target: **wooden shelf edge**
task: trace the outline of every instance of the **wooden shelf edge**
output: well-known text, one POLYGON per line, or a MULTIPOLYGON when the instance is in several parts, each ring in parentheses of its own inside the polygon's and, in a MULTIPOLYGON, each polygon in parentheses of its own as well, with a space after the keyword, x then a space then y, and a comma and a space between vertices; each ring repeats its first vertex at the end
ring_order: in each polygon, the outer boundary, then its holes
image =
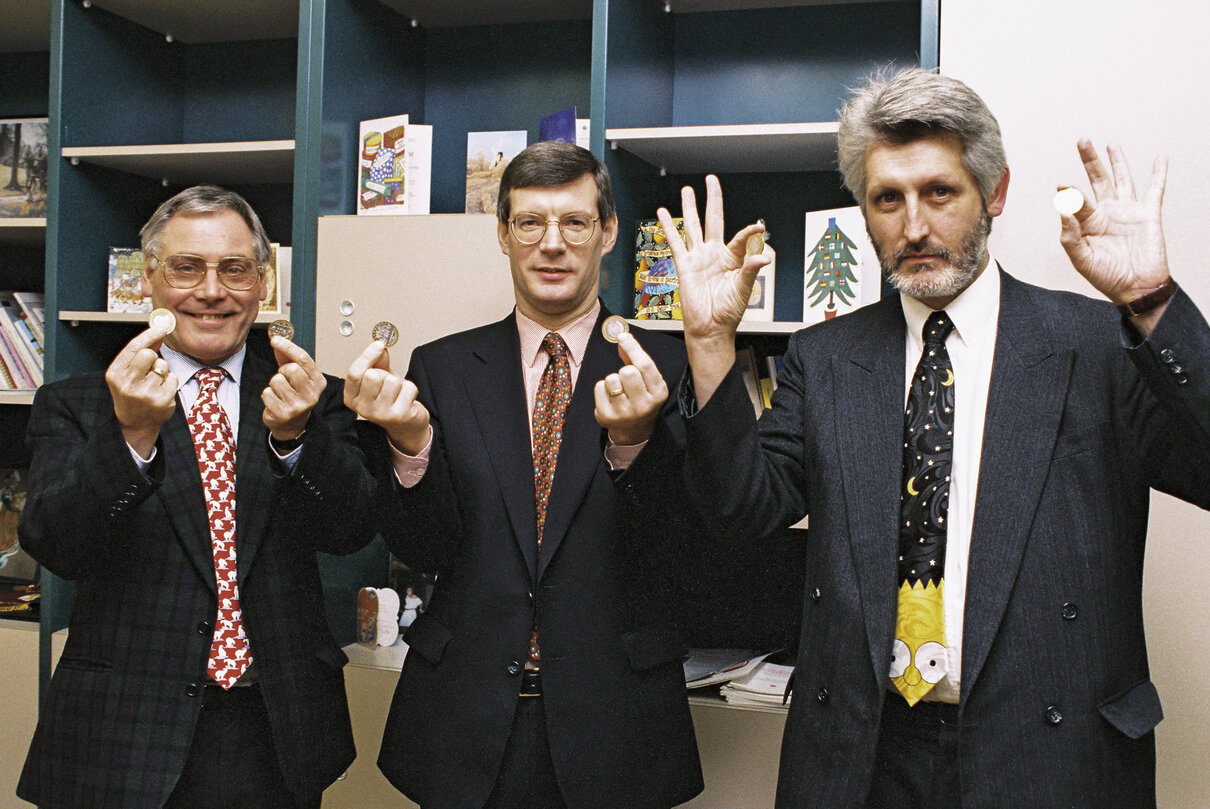
POLYGON ((35 392, 35 389, 19 389, 17 390, 0 390, 0 405, 27 405, 32 404, 35 392))
POLYGON ((62 147, 62 157, 70 158, 75 157, 82 159, 101 157, 185 155, 208 154, 249 154, 261 152, 293 152, 296 142, 290 138, 281 140, 160 144, 62 147))
POLYGON ((801 123, 606 129, 605 137, 612 149, 620 148, 632 153, 664 172, 679 174, 710 172, 717 173, 741 173, 831 171, 835 169, 838 122, 807 122, 801 123))

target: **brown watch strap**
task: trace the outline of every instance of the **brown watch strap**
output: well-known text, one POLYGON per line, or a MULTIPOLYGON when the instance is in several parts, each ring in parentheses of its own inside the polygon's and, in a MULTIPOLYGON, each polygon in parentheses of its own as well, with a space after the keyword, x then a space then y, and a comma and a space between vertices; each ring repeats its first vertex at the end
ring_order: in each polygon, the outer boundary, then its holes
POLYGON ((1124 317, 1130 317, 1142 315, 1160 306, 1170 300, 1178 288, 1175 282, 1170 276, 1163 284, 1147 293, 1131 301, 1116 306, 1124 317))

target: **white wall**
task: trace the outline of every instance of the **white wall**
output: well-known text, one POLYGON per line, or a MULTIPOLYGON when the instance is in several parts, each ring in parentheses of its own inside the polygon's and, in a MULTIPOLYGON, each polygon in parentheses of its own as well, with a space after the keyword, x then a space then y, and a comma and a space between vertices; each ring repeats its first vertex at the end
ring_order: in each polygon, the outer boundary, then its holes
MULTIPOLYGON (((1164 151, 1171 157, 1163 218, 1172 274, 1206 313, 1210 313, 1210 274, 1204 254, 1210 208, 1210 77, 1207 73, 1206 6, 1186 0, 999 0, 943 0, 941 7, 941 71, 967 82, 986 100, 1002 127, 1012 175, 1006 211, 995 223, 991 250, 1006 269, 1021 279, 1047 286, 1097 294, 1071 267, 1058 244, 1058 217, 1050 203, 1057 183, 1071 183, 1089 191, 1075 147, 1076 138, 1087 135, 1101 149, 1107 141, 1124 145, 1140 192, 1148 185, 1153 156, 1164 151)), ((1210 739, 1210 701, 1203 681, 1210 672, 1210 515, 1166 496, 1155 494, 1145 573, 1145 608, 1153 675, 1167 715, 1157 730, 1159 805, 1168 809, 1203 809, 1210 794, 1210 768, 1205 748, 1210 739)))

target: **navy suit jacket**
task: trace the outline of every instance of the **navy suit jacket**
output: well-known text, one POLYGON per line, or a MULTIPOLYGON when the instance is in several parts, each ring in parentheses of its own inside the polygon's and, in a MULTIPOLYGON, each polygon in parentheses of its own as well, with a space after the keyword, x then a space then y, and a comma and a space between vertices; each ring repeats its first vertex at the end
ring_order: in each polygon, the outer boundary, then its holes
MULTIPOLYGON (((28 497, 20 525, 21 544, 47 569, 78 585, 66 645, 51 681, 17 793, 42 807, 160 808, 177 782, 189 750, 200 707, 217 597, 207 514, 193 443, 180 404, 160 431, 156 457, 145 475, 138 469, 121 434, 103 375, 90 374, 43 386, 36 394, 27 434, 33 455, 28 497)), ((351 763, 354 752, 342 674, 347 659, 331 637, 324 611, 315 552, 348 553, 371 539, 373 484, 355 441, 354 415, 342 405, 342 382, 331 378, 309 422, 304 446, 291 474, 270 459, 261 394, 277 366, 249 346, 241 378, 236 470, 237 572, 245 625, 264 696, 282 774, 301 799, 313 799, 351 763)))
MULTIPOLYGON (((1210 329, 1189 299, 1179 291, 1152 336, 1134 348, 1109 302, 1033 287, 1002 273, 1001 303, 971 542, 964 626, 959 763, 964 807, 1154 807, 1154 728, 1163 715, 1149 675, 1142 621, 1142 572, 1150 488, 1162 490, 1204 508, 1210 503, 1210 329)), ((897 296, 793 335, 771 409, 756 423, 735 372, 687 423, 691 483, 725 524, 781 526, 810 513, 802 623, 792 702, 783 744, 777 804, 780 809, 862 807, 871 783, 896 612, 896 577, 904 395, 905 319, 897 296)))
MULTIPOLYGON (((665 809, 696 795, 703 788, 681 666, 685 647, 672 624, 676 562, 691 552, 683 482, 683 431, 672 405, 665 409, 647 446, 624 474, 611 473, 603 457, 605 433, 593 416, 593 384, 621 366, 617 350, 594 330, 567 413, 541 550, 537 548, 532 454, 516 321, 512 314, 500 322, 445 338, 415 350, 409 373, 431 415, 434 434, 429 466, 422 480, 410 490, 395 486, 384 531, 389 546, 408 566, 437 573, 435 592, 404 638, 410 647, 388 717, 378 765, 395 786, 426 809, 481 809, 492 791, 513 722, 530 632, 536 621, 541 645, 543 702, 554 767, 566 804, 583 809, 665 809)), ((683 344, 671 337, 634 330, 669 382, 678 379, 685 366, 683 344)))

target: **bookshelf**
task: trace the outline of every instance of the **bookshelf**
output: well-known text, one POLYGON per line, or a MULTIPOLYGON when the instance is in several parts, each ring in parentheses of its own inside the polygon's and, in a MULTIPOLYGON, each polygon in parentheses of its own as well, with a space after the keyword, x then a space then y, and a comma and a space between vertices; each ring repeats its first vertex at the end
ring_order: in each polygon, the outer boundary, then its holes
MULTIPOLYGON (((831 165, 838 99, 865 74, 890 62, 936 65, 938 0, 818 3, 813 0, 637 0, 262 0, 28 0, 0 34, 0 73, 18 78, 0 87, 0 116, 49 116, 49 204, 45 222, 0 223, 0 287, 42 290, 47 300, 46 379, 103 369, 142 319, 105 313, 104 267, 109 246, 136 246, 138 229, 158 203, 190 183, 215 181, 242 193, 260 213, 271 238, 292 247, 291 314, 299 344, 315 351, 317 279, 340 275, 339 257, 322 261, 317 248, 319 216, 352 213, 358 121, 403 112, 434 128, 432 212, 461 215, 467 131, 526 129, 532 142, 541 116, 572 106, 592 121, 592 149, 611 166, 625 233, 662 204, 677 209, 681 184, 701 185, 705 172, 721 172, 731 224, 765 218, 779 253, 776 317, 783 322, 744 328, 779 339, 793 330, 800 314, 803 212, 850 204, 831 165)), ((624 237, 603 270, 602 294, 609 307, 626 313, 632 297, 632 241, 624 237)), ((73 598, 71 585, 46 576, 43 604, 43 683, 49 670, 49 633, 65 625, 73 598)), ((30 396, 0 395, 0 426, 6 436, 23 434, 30 396)))

